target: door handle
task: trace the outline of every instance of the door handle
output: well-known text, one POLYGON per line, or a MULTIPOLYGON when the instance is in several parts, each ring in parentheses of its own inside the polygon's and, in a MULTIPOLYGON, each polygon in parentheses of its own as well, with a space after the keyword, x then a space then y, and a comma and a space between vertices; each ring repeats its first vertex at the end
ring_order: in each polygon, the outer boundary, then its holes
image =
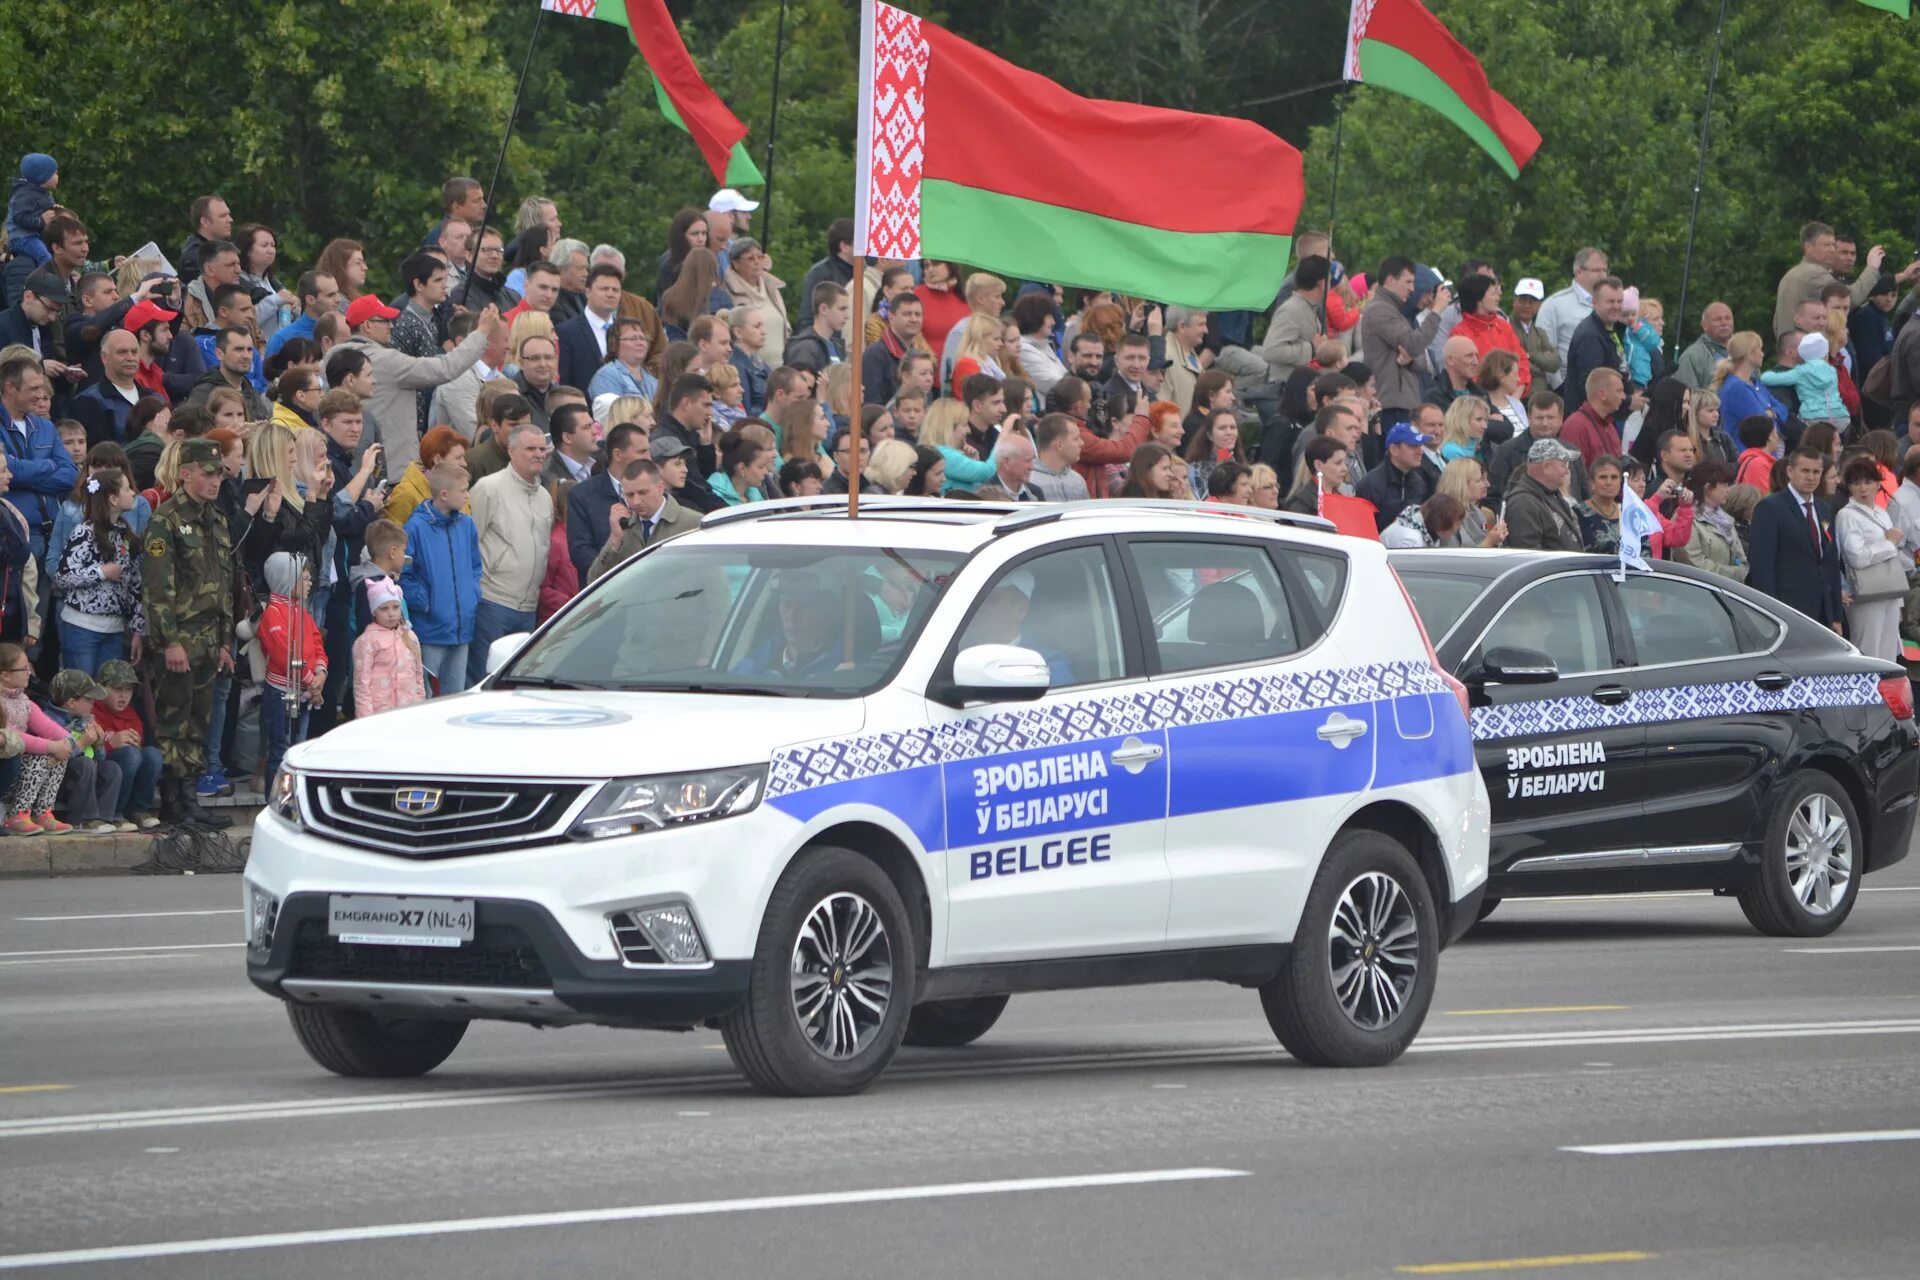
POLYGON ((1368 733, 1368 724, 1364 720, 1350 719, 1340 712, 1336 712, 1315 731, 1319 739, 1329 743, 1337 749, 1344 749, 1353 741, 1368 733))
POLYGON ((1792 675, 1781 672, 1770 671, 1760 673, 1754 677, 1753 682, 1756 686, 1764 690, 1776 691, 1786 689, 1793 683, 1794 679, 1792 675))
POLYGON ((1136 737, 1128 737, 1121 747, 1110 753, 1110 759, 1131 774, 1137 775, 1149 765, 1161 759, 1164 754, 1164 748, 1157 744, 1145 742, 1136 737))
POLYGON ((1629 700, 1631 693, 1627 688, 1617 685, 1608 685, 1595 688, 1590 695, 1593 700, 1604 705, 1614 706, 1623 704, 1629 700))

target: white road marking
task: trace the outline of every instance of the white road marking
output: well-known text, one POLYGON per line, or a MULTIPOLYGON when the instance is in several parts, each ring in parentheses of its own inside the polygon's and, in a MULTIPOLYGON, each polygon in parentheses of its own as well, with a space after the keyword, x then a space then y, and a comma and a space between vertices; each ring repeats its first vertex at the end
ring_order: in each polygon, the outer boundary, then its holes
POLYGON ((1834 954, 1872 954, 1920 952, 1920 945, 1882 945, 1880 946, 1850 946, 1791 948, 1782 948, 1786 952, 1792 954, 1825 955, 1834 954))
POLYGON ((0 958, 51 957, 205 950, 243 948, 245 942, 224 942, 201 944, 176 944, 145 946, 133 946, 0 952, 0 958))
POLYGON ((1144 1185, 1246 1177, 1249 1171, 1218 1168, 1178 1168, 1115 1173, 925 1185, 660 1204, 386 1224, 261 1235, 214 1238, 0 1256, 0 1271, 89 1263, 137 1261, 158 1258, 512 1230, 545 1228, 794 1209, 1144 1185))
POLYGON ((1564 1152, 1599 1155, 1639 1155, 1877 1143, 1920 1141, 1920 1129, 1789 1134, 1707 1139, 1658 1141, 1561 1147, 1564 1152))
MULTIPOLYGON (((43 965, 63 965, 93 963, 125 963, 128 957, 115 955, 111 956, 60 956, 36 959, 12 959, 0 960, 0 967, 43 965)), ((149 962, 192 958, 177 954, 146 954, 142 960, 149 962)))
MULTIPOLYGON (((1661 900, 1682 899, 1704 899, 1719 896, 1708 890, 1690 891, 1664 891, 1641 893, 1586 894, 1572 895, 1543 895, 1535 897, 1505 899, 1504 906, 1524 907, 1531 904, 1661 900)), ((1920 892, 1920 885, 1910 886, 1862 886, 1860 893, 1887 893, 1920 892)))
POLYGON ((226 909, 143 912, 15 917, 16 922, 39 922, 84 921, 211 916, 243 914, 241 909, 226 909))
MULTIPOLYGON (((726 1070, 675 1074, 639 1081, 600 1081, 458 1090, 419 1089, 412 1092, 118 1112, 42 1116, 0 1121, 0 1140, 18 1138, 254 1121, 270 1121, 574 1099, 636 1099, 688 1090, 744 1090, 745 1086, 726 1070)), ((1875 1035, 1920 1034, 1920 1018, 1832 1022, 1695 1026, 1426 1037, 1413 1043, 1408 1052, 1460 1052, 1875 1035)), ((1196 1061, 1221 1063, 1273 1061, 1285 1056, 1276 1044, 1054 1054, 957 1065, 897 1064, 888 1079, 958 1080, 1144 1065, 1179 1065, 1196 1061)))

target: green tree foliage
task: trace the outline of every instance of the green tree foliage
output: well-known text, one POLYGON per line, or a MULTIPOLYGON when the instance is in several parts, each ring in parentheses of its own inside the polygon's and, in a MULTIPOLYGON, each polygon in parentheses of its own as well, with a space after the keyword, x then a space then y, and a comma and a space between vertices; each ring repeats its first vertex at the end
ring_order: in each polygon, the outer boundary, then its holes
MULTIPOLYGON (((1589 243, 1607 248, 1617 273, 1668 303, 1668 336, 1674 332, 1717 0, 1428 0, 1430 6, 1480 58, 1493 84, 1531 119, 1545 139, 1534 161, 1512 182, 1438 115, 1386 91, 1356 86, 1346 102, 1336 249, 1357 270, 1387 254, 1406 251, 1450 274, 1471 254, 1496 261, 1509 284, 1520 275, 1541 275, 1552 290, 1564 283, 1573 249, 1589 243)), ((1912 174, 1920 135, 1920 37, 1911 25, 1847 0, 1730 0, 1690 287, 1685 333, 1696 334, 1698 310, 1713 297, 1731 302, 1741 327, 1765 328, 1778 275, 1798 257, 1797 227, 1813 217, 1860 234, 1862 249, 1884 242, 1896 267, 1911 255, 1912 174)), ((1333 126, 1324 123, 1310 134, 1306 225, 1324 226, 1330 214, 1333 126)))

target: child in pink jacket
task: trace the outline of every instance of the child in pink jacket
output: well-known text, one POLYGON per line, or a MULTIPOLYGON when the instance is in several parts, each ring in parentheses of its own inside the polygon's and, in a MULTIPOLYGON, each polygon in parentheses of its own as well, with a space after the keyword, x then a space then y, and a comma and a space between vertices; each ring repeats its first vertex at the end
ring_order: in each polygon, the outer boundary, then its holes
POLYGON ((374 617, 353 647, 356 716, 364 717, 424 700, 424 672, 418 639, 403 619, 401 587, 388 577, 367 581, 367 597, 374 617))
POLYGON ((66 762, 76 745, 68 732, 36 705, 26 692, 32 669, 24 650, 16 644, 0 644, 0 715, 4 720, 7 742, 21 758, 20 772, 6 795, 5 831, 11 835, 60 834, 73 829, 53 816, 53 806, 66 771, 66 762))

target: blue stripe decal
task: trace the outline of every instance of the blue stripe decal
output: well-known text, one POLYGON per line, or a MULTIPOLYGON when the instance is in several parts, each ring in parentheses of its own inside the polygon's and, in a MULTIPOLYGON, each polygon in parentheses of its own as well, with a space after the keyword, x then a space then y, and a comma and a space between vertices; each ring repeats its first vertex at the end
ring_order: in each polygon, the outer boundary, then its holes
POLYGON ((1374 702, 1178 728, 1170 732, 1173 762, 1169 815, 1177 817, 1365 791, 1373 774, 1374 736, 1379 728, 1374 702), (1338 748, 1317 738, 1317 731, 1335 710, 1369 725, 1368 734, 1338 748))
POLYGON ((1668 686, 1634 691, 1627 701, 1617 706, 1603 705, 1586 696, 1545 698, 1473 710, 1471 735, 1476 742, 1675 721, 1820 708, 1882 704, 1877 677, 1869 673, 1798 678, 1784 690, 1764 690, 1747 680, 1698 685, 1668 686))
POLYGON ((1384 732, 1378 748, 1373 786, 1376 790, 1465 772, 1475 767, 1472 745, 1467 735, 1460 732, 1462 721, 1459 701, 1452 692, 1424 695, 1425 710, 1409 710, 1418 700, 1414 698, 1399 698, 1393 705, 1401 737, 1384 732), (1404 736, 1430 723, 1434 731, 1424 736, 1404 736))
POLYGON ((803 744, 774 753, 766 792, 769 799, 856 778, 895 773, 921 765, 949 763, 1047 747, 1071 747, 1093 740, 1319 708, 1324 709, 1446 690, 1437 672, 1426 663, 1402 662, 1272 675, 1230 677, 1183 685, 1153 685, 1110 694, 1090 693, 1085 699, 1015 707, 958 718, 930 728, 803 744))
POLYGON ((767 803, 803 823, 810 822, 823 812, 847 806, 869 806, 889 812, 911 829, 915 837, 929 853, 945 848, 939 768, 929 765, 887 774, 850 779, 776 797, 767 803))

